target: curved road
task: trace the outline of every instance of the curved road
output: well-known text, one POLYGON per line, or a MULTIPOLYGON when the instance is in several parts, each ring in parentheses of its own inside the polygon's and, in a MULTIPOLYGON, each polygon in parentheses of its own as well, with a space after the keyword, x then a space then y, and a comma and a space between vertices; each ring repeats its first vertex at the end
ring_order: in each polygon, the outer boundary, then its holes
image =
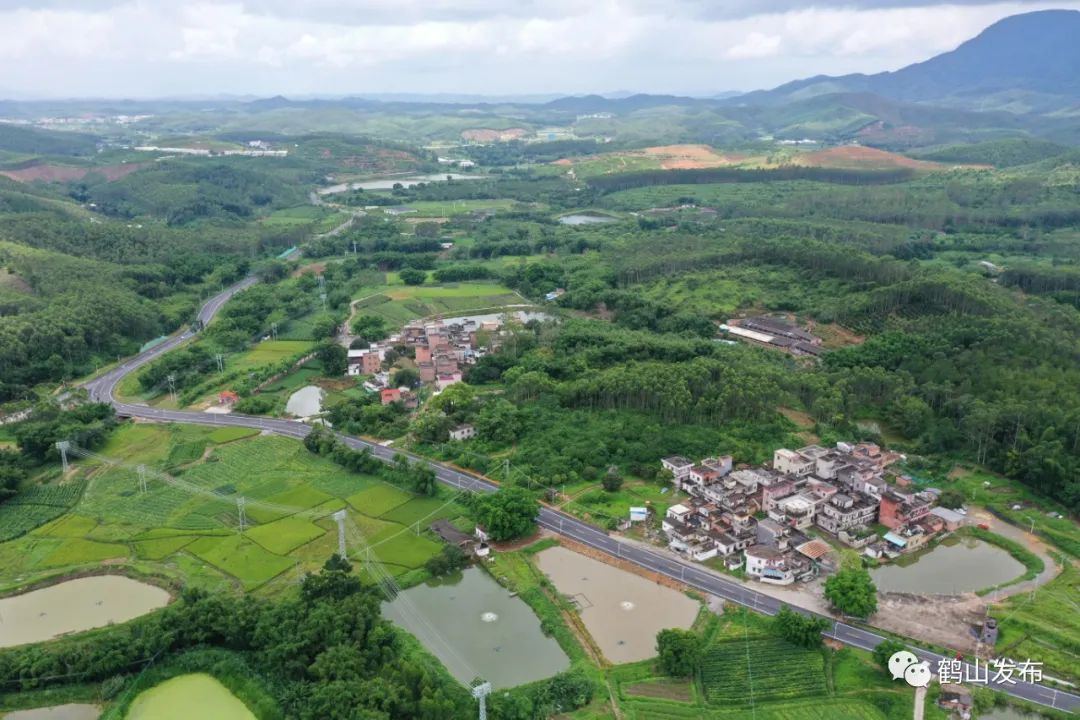
MULTIPOLYGON (((622 542, 596 527, 555 509, 542 506, 538 520, 540 526, 597 550, 676 580, 698 590, 770 615, 774 614, 786 604, 697 564, 683 562, 632 544, 622 542)), ((124 403, 113 398, 115 387, 125 376, 193 337, 195 333, 190 328, 85 384, 92 400, 112 403, 119 415, 157 421, 245 427, 301 439, 311 431, 310 427, 297 421, 233 414, 223 415, 177 410, 158 409, 143 405, 124 403)), ((1050 707, 1071 711, 1080 707, 1080 696, 1041 685, 1018 681, 1014 684, 1001 683, 993 687, 1012 696, 1050 707)), ((441 482, 455 488, 475 492, 494 492, 498 486, 491 481, 415 455, 408 455, 413 462, 425 463, 433 469, 441 482)), ((832 624, 831 629, 823 634, 827 637, 864 650, 872 650, 884 637, 821 615, 832 624)), ((205 327, 228 299, 256 282, 255 277, 248 277, 209 300, 197 315, 205 327)), ((366 449, 383 462, 390 462, 399 451, 339 433, 339 438, 350 447, 359 450, 366 449)), ((929 661, 934 672, 943 656, 916 648, 911 648, 921 659, 929 661)), ((814 614, 800 608, 791 608, 805 615, 814 614)))

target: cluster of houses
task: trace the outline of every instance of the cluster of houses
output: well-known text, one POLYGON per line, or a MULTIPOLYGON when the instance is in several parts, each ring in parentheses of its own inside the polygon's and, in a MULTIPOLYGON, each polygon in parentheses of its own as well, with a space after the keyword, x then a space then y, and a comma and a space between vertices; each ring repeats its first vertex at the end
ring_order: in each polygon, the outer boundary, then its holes
POLYGON ((478 332, 496 333, 502 325, 498 320, 479 320, 466 318, 454 322, 432 321, 413 321, 406 325, 401 332, 361 349, 348 350, 347 374, 351 376, 370 376, 363 386, 371 392, 380 392, 383 404, 403 401, 407 407, 416 407, 416 395, 408 388, 390 388, 390 374, 382 369, 388 351, 397 346, 404 345, 414 348, 417 371, 422 382, 438 391, 463 380, 463 367, 474 363, 488 351, 477 343, 478 332))
POLYGON ((746 574, 761 581, 784 585, 807 580, 834 568, 836 560, 830 544, 809 534, 814 527, 873 558, 892 557, 917 549, 939 532, 953 530, 964 522, 964 516, 936 505, 936 491, 902 492, 885 481, 885 468, 900 457, 869 443, 850 444, 840 442, 833 449, 814 445, 797 450, 777 449, 771 467, 735 469, 730 456, 704 459, 697 463, 679 455, 662 459, 662 467, 671 473, 676 487, 690 495, 689 499, 669 508, 661 524, 671 548, 698 562, 720 557, 732 569, 745 565, 746 574), (875 531, 874 525, 885 527, 884 536, 875 531))
POLYGON ((784 320, 771 317, 753 317, 730 320, 719 329, 728 336, 734 337, 750 343, 783 351, 798 356, 819 357, 823 351, 821 338, 784 320))

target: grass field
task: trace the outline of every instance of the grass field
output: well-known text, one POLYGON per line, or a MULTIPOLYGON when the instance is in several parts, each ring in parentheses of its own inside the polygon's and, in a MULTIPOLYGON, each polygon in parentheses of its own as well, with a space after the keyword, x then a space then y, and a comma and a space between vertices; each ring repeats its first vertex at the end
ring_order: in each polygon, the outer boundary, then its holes
POLYGON ((416 497, 375 477, 350 473, 328 460, 310 454, 299 441, 229 428, 128 423, 115 431, 99 454, 122 462, 119 466, 89 459, 76 463, 75 480, 64 485, 43 485, 19 496, 21 504, 5 503, 0 522, 4 522, 6 508, 18 509, 22 534, 0 544, 0 587, 8 588, 57 573, 98 566, 103 561, 176 578, 196 586, 229 586, 272 594, 290 586, 297 572, 314 571, 337 549, 336 525, 328 516, 347 507, 351 521, 374 547, 373 554, 395 575, 414 573, 442 547, 427 528, 435 518, 460 516, 461 507, 443 498, 416 497), (151 468, 147 493, 140 493, 136 464, 151 468), (239 533, 237 499, 246 498, 247 529, 239 533), (174 481, 157 474, 167 467, 174 481))
POLYGON ((365 292, 364 299, 357 303, 357 314, 371 314, 383 317, 394 326, 400 326, 413 319, 435 315, 452 316, 456 313, 490 309, 496 310, 502 306, 525 303, 522 298, 508 289, 498 284, 465 282, 445 285, 408 286, 395 283, 395 276, 392 272, 388 277, 389 285, 380 293, 373 295, 365 292))
POLYGON ((1080 570, 1068 563, 1057 578, 1041 587, 1033 600, 1029 593, 1023 593, 1008 599, 1001 607, 994 610, 993 615, 999 619, 1000 633, 996 651, 1003 656, 1037 659, 1044 662, 1047 674, 1075 682, 1080 676, 1080 570))
POLYGON ((488 200, 427 201, 408 202, 408 207, 416 209, 417 213, 405 217, 410 218, 452 217, 468 214, 480 210, 509 211, 520 205, 526 208, 538 209, 544 206, 537 204, 523 204, 511 199, 492 199, 488 200))

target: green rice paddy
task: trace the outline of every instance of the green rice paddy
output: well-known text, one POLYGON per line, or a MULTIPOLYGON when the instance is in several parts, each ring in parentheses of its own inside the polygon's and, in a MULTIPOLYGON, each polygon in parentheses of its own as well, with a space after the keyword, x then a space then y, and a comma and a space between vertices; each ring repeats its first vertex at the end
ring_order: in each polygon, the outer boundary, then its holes
POLYGON ((117 429, 99 454, 123 462, 119 466, 88 459, 78 463, 75 475, 85 477, 85 490, 68 498, 69 504, 41 517, 25 534, 0 544, 0 588, 12 587, 57 573, 99 566, 102 562, 173 577, 198 586, 226 586, 272 594, 289 587, 300 573, 316 570, 337 548, 337 531, 330 514, 345 508, 354 526, 374 548, 374 557, 396 576, 417 570, 442 547, 427 528, 438 517, 457 517, 462 509, 446 499, 419 497, 371 476, 350 473, 328 460, 310 454, 299 441, 234 429, 131 423, 117 429), (136 464, 151 468, 147 493, 140 492, 136 464), (240 532, 237 499, 245 498, 246 527, 240 532), (166 482, 157 473, 165 469, 177 482, 166 482))

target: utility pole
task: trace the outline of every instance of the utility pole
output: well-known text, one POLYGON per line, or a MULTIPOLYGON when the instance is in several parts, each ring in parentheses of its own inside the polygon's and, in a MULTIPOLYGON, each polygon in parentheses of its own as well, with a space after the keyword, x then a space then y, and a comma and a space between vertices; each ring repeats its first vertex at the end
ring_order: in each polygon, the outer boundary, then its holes
POLYGON ((472 696, 479 701, 479 720, 486 720, 487 716, 486 705, 486 698, 492 691, 492 686, 490 682, 485 681, 471 687, 472 696))
POLYGON ((509 482, 510 472, 510 461, 508 457, 504 461, 504 481, 509 482))
POLYGON ((175 375, 170 373, 166 378, 169 388, 170 394, 174 402, 176 401, 175 380, 175 375))
POLYGON ((69 465, 67 453, 71 446, 70 442, 66 440, 56 442, 55 446, 60 451, 62 462, 62 470, 65 475, 69 470, 69 465))
POLYGON ((219 374, 223 373, 223 356, 221 353, 215 354, 215 358, 219 374))
POLYGON ((239 523, 239 530, 242 534, 247 526, 245 505, 246 507, 246 498, 242 496, 237 499, 237 503, 239 523))
POLYGON ((138 477, 140 492, 144 494, 147 492, 147 478, 146 467, 144 464, 139 464, 136 469, 138 477))
POLYGON ((335 512, 332 516, 338 527, 338 553, 342 560, 347 559, 347 553, 345 533, 345 521, 347 517, 345 509, 335 512))

